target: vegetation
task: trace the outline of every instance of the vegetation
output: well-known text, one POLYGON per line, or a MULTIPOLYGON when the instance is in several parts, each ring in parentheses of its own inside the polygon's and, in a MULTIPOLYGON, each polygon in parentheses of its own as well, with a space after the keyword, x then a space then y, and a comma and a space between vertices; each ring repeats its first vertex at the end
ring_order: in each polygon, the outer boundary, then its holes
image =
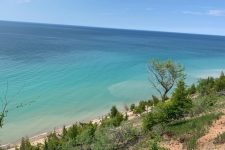
POLYGON ((225 132, 221 134, 220 134, 215 138, 214 143, 215 144, 221 144, 225 143, 225 132))
POLYGON ((186 143, 187 149, 191 150, 196 148, 197 139, 204 135, 207 130, 207 128, 211 125, 214 120, 218 119, 220 115, 223 115, 220 113, 211 113, 213 114, 209 114, 199 117, 188 120, 181 120, 177 122, 172 123, 167 125, 163 131, 163 133, 170 135, 175 138, 179 138, 180 140, 180 141, 184 142, 185 145, 186 143))
POLYGON ((197 90, 198 93, 202 95, 209 95, 216 92, 220 92, 225 90, 225 76, 223 72, 222 71, 219 78, 208 77, 207 79, 200 79, 198 83, 197 90))
POLYGON ((145 119, 144 117, 143 125, 145 129, 150 130, 151 130, 154 125, 161 123, 165 123, 169 122, 173 120, 177 120, 185 116, 186 113, 187 115, 189 111, 192 107, 192 101, 188 98, 188 94, 187 90, 183 81, 179 81, 177 85, 177 87, 172 95, 171 99, 165 102, 162 102, 155 106, 153 111, 146 115, 145 119))
POLYGON ((165 101, 168 97, 167 95, 168 93, 173 87, 176 82, 184 78, 184 69, 181 65, 177 64, 170 60, 164 61, 154 60, 149 63, 148 68, 151 76, 150 80, 153 86, 157 91, 160 95, 162 100, 165 101), (155 80, 152 80, 153 79, 155 80))
MULTIPOLYGON (((225 89, 225 77, 222 72, 219 78, 210 77, 206 79, 200 79, 197 84, 193 84, 189 87, 185 85, 183 68, 181 66, 170 61, 163 62, 153 61, 149 68, 154 75, 158 83, 161 87, 160 90, 154 86, 158 90, 162 93, 160 96, 162 100, 153 95, 151 99, 140 101, 138 105, 131 104, 129 109, 140 116, 132 120, 127 120, 128 116, 123 114, 114 106, 112 107, 109 114, 101 120, 101 124, 83 123, 75 124, 69 128, 63 127, 62 133, 58 134, 55 132, 49 134, 44 144, 35 146, 31 145, 28 139, 23 138, 21 142, 20 150, 65 150, 69 149, 98 150, 131 149, 139 149, 164 150, 164 148, 160 147, 160 142, 164 141, 166 136, 167 139, 175 139, 184 145, 185 148, 190 150, 197 149, 197 140, 206 133, 207 129, 210 127, 214 120, 217 120, 223 114, 218 112, 219 108, 225 108, 224 96, 222 96, 225 89), (176 85, 169 98, 167 94, 172 89, 176 85), (146 111, 149 107, 151 111, 146 111)), ((225 143, 225 134, 223 133, 216 138, 214 142, 216 144, 225 143)))

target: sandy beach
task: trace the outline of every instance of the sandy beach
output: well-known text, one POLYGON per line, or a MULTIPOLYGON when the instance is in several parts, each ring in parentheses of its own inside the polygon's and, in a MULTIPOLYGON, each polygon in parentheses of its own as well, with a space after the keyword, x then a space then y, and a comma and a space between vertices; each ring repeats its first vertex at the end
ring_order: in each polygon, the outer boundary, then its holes
MULTIPOLYGON (((62 132, 63 127, 59 128, 56 128, 51 131, 42 133, 34 136, 33 137, 29 137, 29 140, 32 145, 43 144, 44 144, 45 141, 47 137, 50 133, 54 132, 59 135, 63 133, 62 132)), ((19 147, 20 145, 20 141, 17 142, 9 144, 1 145, 2 148, 5 148, 9 150, 15 150, 15 147, 19 147)), ((126 114, 128 118, 128 120, 131 120, 137 117, 139 117, 141 116, 133 113, 135 112, 131 111, 124 111, 121 113, 125 116, 126 114)), ((90 120, 93 124, 95 124, 100 125, 102 120, 102 118, 109 115, 106 115, 103 117, 101 118, 97 118, 90 120)), ((143 113, 145 113, 150 111, 152 109, 150 108, 146 108, 146 112, 143 113)), ((72 123, 71 125, 64 126, 67 128, 65 129, 67 129, 73 125, 72 123)), ((85 121, 88 122, 89 122, 89 121, 85 121)))

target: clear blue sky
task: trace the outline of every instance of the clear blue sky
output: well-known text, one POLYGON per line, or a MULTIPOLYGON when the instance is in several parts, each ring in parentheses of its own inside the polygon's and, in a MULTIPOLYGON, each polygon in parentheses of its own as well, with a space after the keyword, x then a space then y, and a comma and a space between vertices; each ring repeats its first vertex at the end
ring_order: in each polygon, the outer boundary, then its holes
POLYGON ((150 30, 178 32, 209 34, 225 35, 225 0, 0 0, 0 20, 20 21, 45 23, 64 24, 88 26, 133 29, 150 30))

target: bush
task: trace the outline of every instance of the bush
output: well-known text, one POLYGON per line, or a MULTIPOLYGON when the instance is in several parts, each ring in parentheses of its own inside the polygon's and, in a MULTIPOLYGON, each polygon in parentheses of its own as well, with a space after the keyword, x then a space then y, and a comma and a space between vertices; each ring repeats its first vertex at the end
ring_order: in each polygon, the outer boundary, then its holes
POLYGON ((117 113, 117 115, 111 118, 110 116, 110 118, 106 118, 102 120, 102 126, 115 126, 116 127, 120 125, 123 120, 125 120, 125 119, 121 113, 117 113))
POLYGON ((164 102, 158 103, 157 106, 154 107, 153 111, 148 114, 144 117, 143 122, 144 129, 146 129, 151 130, 154 125, 161 123, 166 123, 171 121, 172 120, 180 119, 181 118, 185 116, 189 112, 192 107, 192 101, 188 98, 188 94, 186 89, 185 84, 183 81, 180 81, 177 85, 177 87, 174 92, 171 99, 164 102))
POLYGON ((137 139, 139 134, 137 130, 133 128, 130 124, 122 124, 119 128, 113 127, 102 127, 97 130, 95 136, 95 140, 92 146, 93 149, 103 150, 122 149, 126 149, 127 146, 129 146, 129 144, 135 142, 137 139))
POLYGON ((221 134, 220 134, 215 138, 213 143, 216 144, 224 144, 225 142, 225 132, 221 134))
POLYGON ((169 119, 179 119, 185 116, 189 112, 192 107, 192 102, 190 98, 188 98, 188 93, 186 89, 185 84, 183 81, 179 81, 181 82, 178 82, 177 87, 174 92, 172 96, 171 101, 172 104, 167 107, 168 108, 166 114, 167 112, 168 118, 169 119))
POLYGON ((40 147, 38 146, 34 147, 36 146, 32 146, 28 138, 22 138, 20 148, 19 146, 19 150, 40 150, 40 147))
POLYGON ((220 91, 221 91, 225 90, 225 76, 223 72, 222 71, 220 77, 215 80, 215 90, 219 92, 220 91))
POLYGON ((130 109, 132 112, 135 108, 135 104, 131 104, 130 109))
POLYGON ((142 124, 144 129, 147 130, 151 130, 153 126, 155 126, 157 124, 164 122, 166 117, 165 114, 161 108, 162 105, 158 105, 155 109, 154 107, 154 111, 151 112, 144 116, 143 120, 143 124, 142 124))
POLYGON ((206 79, 201 79, 198 81, 198 85, 197 88, 198 92, 202 95, 207 95, 211 94, 215 92, 215 82, 213 77, 209 77, 206 79))
POLYGON ((147 106, 147 102, 143 101, 140 101, 138 106, 134 108, 134 113, 139 114, 143 113, 145 110, 146 112, 145 107, 147 106))
POLYGON ((119 112, 116 107, 117 106, 113 106, 111 109, 110 116, 112 118, 116 116, 119 112))
POLYGON ((191 95, 195 94, 197 91, 195 84, 192 84, 190 88, 188 90, 188 94, 191 95))
POLYGON ((55 131, 53 134, 52 132, 49 136, 48 134, 47 140, 44 147, 48 148, 46 149, 49 150, 57 150, 61 148, 62 147, 60 139, 56 134, 55 131))

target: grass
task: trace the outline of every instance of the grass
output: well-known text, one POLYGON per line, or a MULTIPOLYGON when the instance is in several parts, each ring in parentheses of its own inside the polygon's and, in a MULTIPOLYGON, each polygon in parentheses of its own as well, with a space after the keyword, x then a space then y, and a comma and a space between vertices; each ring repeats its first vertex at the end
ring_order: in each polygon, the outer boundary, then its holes
POLYGON ((196 143, 198 139, 199 138, 204 135, 207 130, 207 129, 213 122, 213 121, 218 119, 222 114, 223 113, 211 113, 203 116, 198 117, 193 119, 180 121, 166 126, 164 130, 165 133, 169 133, 174 138, 179 138, 181 142, 184 142, 187 147, 187 149, 195 149, 196 147, 196 143))
POLYGON ((213 143, 216 144, 221 144, 225 143, 225 132, 223 133, 218 135, 215 139, 213 143))

